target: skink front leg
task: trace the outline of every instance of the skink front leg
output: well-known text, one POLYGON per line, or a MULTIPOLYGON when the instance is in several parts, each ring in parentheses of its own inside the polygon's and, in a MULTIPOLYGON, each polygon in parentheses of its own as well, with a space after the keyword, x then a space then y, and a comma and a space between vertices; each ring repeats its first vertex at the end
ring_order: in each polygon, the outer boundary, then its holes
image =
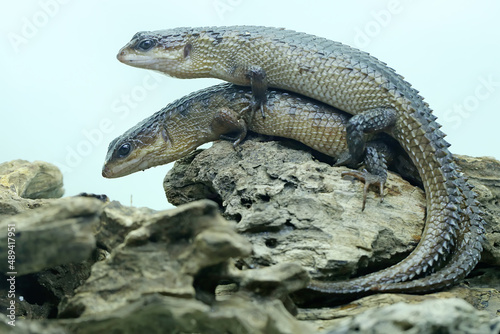
POLYGON ((255 110, 260 109, 263 118, 265 118, 264 106, 267 101, 267 89, 268 87, 267 82, 266 73, 261 67, 255 66, 251 66, 248 71, 247 75, 249 79, 253 97, 251 104, 252 111, 257 111, 255 110))
POLYGON ((225 108, 222 108, 217 114, 214 118, 211 126, 212 130, 220 139, 233 141, 233 146, 235 147, 245 138, 248 131, 247 125, 244 119, 240 117, 239 113, 238 113, 233 110, 225 108))

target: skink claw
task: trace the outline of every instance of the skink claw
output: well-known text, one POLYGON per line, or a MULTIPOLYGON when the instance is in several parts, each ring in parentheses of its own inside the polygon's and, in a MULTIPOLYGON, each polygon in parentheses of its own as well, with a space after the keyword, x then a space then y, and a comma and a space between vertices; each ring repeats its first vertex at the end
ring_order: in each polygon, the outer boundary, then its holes
POLYGON ((368 190, 371 185, 379 185, 380 202, 383 202, 384 196, 384 190, 385 180, 384 178, 370 173, 365 169, 362 171, 353 170, 341 173, 342 177, 347 176, 351 176, 363 182, 364 182, 363 198, 362 207, 362 211, 364 211, 367 197, 368 190))

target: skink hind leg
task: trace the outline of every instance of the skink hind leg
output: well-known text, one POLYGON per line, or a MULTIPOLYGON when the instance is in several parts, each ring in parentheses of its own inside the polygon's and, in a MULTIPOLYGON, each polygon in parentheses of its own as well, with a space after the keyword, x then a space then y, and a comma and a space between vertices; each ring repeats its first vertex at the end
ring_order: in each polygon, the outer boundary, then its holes
POLYGON ((380 200, 382 203, 384 196, 384 188, 387 177, 387 160, 383 151, 390 150, 387 148, 381 149, 383 143, 369 143, 366 152, 364 162, 366 167, 363 171, 353 170, 347 172, 343 172, 341 176, 352 176, 364 182, 364 186, 362 208, 363 212, 365 208, 368 190, 370 186, 375 185, 379 187, 380 200))
POLYGON ((380 132, 391 128, 395 123, 397 119, 397 113, 393 109, 387 108, 375 108, 356 115, 350 119, 346 128, 348 149, 352 160, 357 162, 361 161, 365 152, 366 142, 365 134, 380 132))
POLYGON ((346 128, 349 153, 342 156, 336 164, 351 165, 364 161, 366 168, 363 172, 357 171, 344 172, 343 175, 350 175, 364 182, 365 184, 364 188, 362 210, 365 208, 368 189, 372 185, 378 185, 382 202, 383 200, 384 187, 387 177, 387 156, 390 151, 386 145, 378 142, 372 142, 367 145, 365 134, 383 131, 393 126, 396 122, 397 116, 394 110, 386 108, 375 108, 354 116, 350 119, 346 128))

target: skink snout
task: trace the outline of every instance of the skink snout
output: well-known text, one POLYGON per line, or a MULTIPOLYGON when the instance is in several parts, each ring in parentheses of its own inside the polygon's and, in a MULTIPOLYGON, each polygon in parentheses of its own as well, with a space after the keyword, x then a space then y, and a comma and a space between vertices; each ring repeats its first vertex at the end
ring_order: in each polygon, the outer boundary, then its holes
POLYGON ((102 172, 102 176, 106 178, 109 178, 110 174, 110 170, 107 166, 103 166, 102 172))
POLYGON ((116 56, 119 61, 122 62, 123 62, 125 56, 125 52, 122 48, 117 55, 118 56, 116 56))

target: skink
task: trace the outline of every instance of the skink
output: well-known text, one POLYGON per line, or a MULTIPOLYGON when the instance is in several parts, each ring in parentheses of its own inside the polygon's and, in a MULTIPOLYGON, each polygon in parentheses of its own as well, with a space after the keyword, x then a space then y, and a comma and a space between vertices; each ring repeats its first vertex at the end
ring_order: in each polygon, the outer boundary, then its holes
POLYGON ((267 88, 272 87, 292 91, 316 99, 355 116, 349 121, 347 138, 350 156, 353 161, 359 161, 365 151, 365 142, 362 137, 365 132, 384 131, 396 139, 406 151, 417 168, 422 179, 427 198, 427 219, 420 243, 406 259, 395 265, 375 273, 342 282, 312 282, 309 288, 331 294, 355 293, 365 291, 430 291, 448 286, 465 277, 479 261, 484 239, 484 224, 475 194, 454 163, 440 127, 427 104, 414 88, 391 68, 371 55, 346 45, 315 36, 278 28, 248 26, 180 28, 159 31, 138 33, 119 52, 118 59, 128 65, 156 70, 178 78, 214 77, 238 84, 251 86, 253 93, 253 106, 267 116, 268 100, 267 88))
MULTIPOLYGON (((248 131, 293 139, 301 142, 322 153, 338 159, 348 150, 346 140, 346 127, 349 115, 323 103, 291 93, 275 90, 268 91, 265 119, 261 114, 248 112, 252 105, 252 94, 248 88, 227 84, 222 84, 195 92, 170 104, 158 112, 138 124, 110 143, 103 170, 103 176, 110 178, 120 177, 155 166, 169 163, 187 155, 202 144, 221 139, 230 139, 236 145, 245 137, 248 131)), ((386 172, 385 164, 387 159, 392 161, 394 154, 382 141, 372 137, 369 146, 371 153, 365 158, 368 169, 377 174, 386 172), (384 157, 380 159, 373 157, 380 154, 384 157)))

